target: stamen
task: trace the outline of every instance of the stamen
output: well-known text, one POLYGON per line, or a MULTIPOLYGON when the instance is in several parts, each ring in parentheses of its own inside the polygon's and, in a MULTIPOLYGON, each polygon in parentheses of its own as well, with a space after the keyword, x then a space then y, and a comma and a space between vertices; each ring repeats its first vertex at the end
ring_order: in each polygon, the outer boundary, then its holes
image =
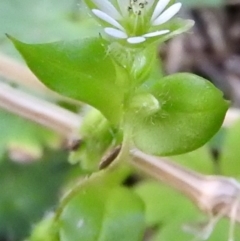
POLYGON ((140 14, 141 16, 144 11, 145 5, 146 5, 149 3, 145 0, 130 0, 130 5, 128 9, 129 9, 130 11, 131 9, 134 14, 139 16, 140 14))

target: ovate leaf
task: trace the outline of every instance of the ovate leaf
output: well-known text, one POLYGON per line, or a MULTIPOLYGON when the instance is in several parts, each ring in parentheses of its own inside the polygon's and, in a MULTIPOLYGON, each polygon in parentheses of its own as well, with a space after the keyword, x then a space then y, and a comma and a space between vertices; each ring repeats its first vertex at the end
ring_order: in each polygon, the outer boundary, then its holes
POLYGON ((86 187, 77 193, 69 202, 64 209, 60 218, 61 225, 60 232, 60 240, 63 241, 110 241, 141 241, 143 237, 144 225, 144 210, 142 202, 138 196, 127 189, 119 187, 112 189, 107 188, 99 184, 86 187))
POLYGON ((124 70, 115 64, 107 53, 107 49, 102 39, 98 38, 90 38, 72 41, 70 42, 61 41, 47 44, 25 44, 13 38, 11 39, 15 46, 22 55, 30 68, 41 81, 49 88, 61 94, 77 100, 82 101, 93 106, 99 110, 109 119, 113 122, 117 122, 121 113, 121 106, 123 95, 123 90, 124 82, 127 78, 123 76, 124 70))
POLYGON ((31 234, 31 237, 26 241, 59 241, 59 240, 57 236, 57 225, 55 225, 54 220, 54 215, 52 214, 50 214, 38 223, 34 228, 31 234))
POLYGON ((154 113, 146 111, 146 108, 142 108, 135 112, 131 120, 133 127, 133 138, 136 146, 145 152, 157 155, 172 155, 179 154, 191 151, 201 146, 209 140, 217 131, 221 126, 229 104, 222 98, 222 92, 217 89, 211 83, 204 79, 195 75, 186 73, 181 73, 168 76, 162 79, 147 90, 154 96, 159 103, 159 108, 156 112, 156 105, 155 103, 154 113), (141 110, 146 112, 141 113, 141 110))
POLYGON ((210 149, 208 145, 205 145, 195 150, 194 151, 172 157, 173 160, 184 166, 192 169, 198 172, 210 175, 216 174, 212 171, 214 171, 214 165, 215 163, 210 151, 210 149))
POLYGON ((174 221, 177 217, 185 215, 194 217, 198 215, 198 211, 196 207, 185 197, 174 190, 162 184, 155 181, 145 181, 135 186, 134 190, 141 198, 145 202, 146 216, 146 222, 148 226, 153 227, 162 225, 166 225, 170 222, 174 221), (176 201, 177 199, 177 205, 176 201))

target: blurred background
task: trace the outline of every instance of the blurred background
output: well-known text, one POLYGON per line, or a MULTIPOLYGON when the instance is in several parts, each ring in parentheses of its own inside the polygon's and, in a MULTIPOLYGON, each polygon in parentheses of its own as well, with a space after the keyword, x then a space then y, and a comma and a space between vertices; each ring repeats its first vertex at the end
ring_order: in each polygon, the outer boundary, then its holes
MULTIPOLYGON (((55 208, 65 185, 81 174, 82 170, 68 164, 68 153, 63 139, 55 133, 0 109, 0 241, 13 241, 24 240, 29 234, 34 225, 55 208)), ((168 74, 181 71, 193 72, 208 79, 221 89, 227 99, 231 100, 232 106, 240 109, 240 0, 182 0, 184 7, 181 13, 182 17, 195 20, 195 25, 191 32, 180 36, 164 44, 159 50, 159 54, 162 58, 164 71, 168 74)), ((32 43, 50 42, 60 40, 69 40, 96 35, 100 30, 99 26, 88 16, 81 0, 0 0, 0 55, 22 63, 24 62, 5 35, 7 33, 25 42, 32 43)), ((196 211, 187 200, 182 200, 178 194, 173 194, 171 190, 162 187, 158 191, 154 183, 136 185, 136 191, 154 207, 155 216, 150 214, 149 223, 152 227, 150 234, 146 232, 146 240, 164 240, 168 241, 179 240, 192 240, 192 237, 179 234, 179 223, 195 216, 196 211), (163 224, 163 219, 157 218, 156 215, 161 216, 163 212, 166 223, 173 217, 175 222, 168 226, 163 224), (178 207, 170 201, 177 198, 182 204, 178 207), (152 234, 156 227, 161 227, 159 232, 154 237, 152 234), (188 211, 184 214, 180 211, 184 206, 188 211)), ((209 144, 198 152, 176 158, 180 163, 207 174, 223 174, 240 178, 240 126, 239 124, 227 130, 223 129, 209 144)), ((224 220, 210 240, 217 241, 226 240, 229 224, 224 220)), ((47 95, 30 90, 23 86, 16 86, 45 99, 51 99, 47 95)), ((1 76, 1 60, 0 63, 0 82, 9 83, 13 86, 18 85, 1 76)), ((76 106, 61 102, 59 104, 77 112, 76 106)), ((133 176, 134 183, 140 178, 133 176)))

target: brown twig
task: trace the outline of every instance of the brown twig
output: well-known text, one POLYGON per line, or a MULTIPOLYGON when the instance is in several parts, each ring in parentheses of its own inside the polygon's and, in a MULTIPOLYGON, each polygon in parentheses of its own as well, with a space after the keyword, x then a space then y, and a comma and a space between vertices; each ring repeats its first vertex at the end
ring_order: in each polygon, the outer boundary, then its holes
MULTIPOLYGON (((220 214, 231 219, 232 209, 236 208, 236 201, 238 201, 240 193, 240 183, 235 180, 236 179, 220 176, 206 176, 183 167, 168 159, 152 156, 144 153, 138 150, 134 150, 131 152, 133 159, 132 164, 139 169, 153 177, 163 182, 181 192, 203 211, 208 214, 215 215, 220 214)), ((239 200, 236 212, 235 220, 240 223, 240 202, 239 200)))
POLYGON ((78 129, 81 124, 81 119, 78 115, 71 112, 56 105, 41 99, 32 96, 20 90, 18 90, 5 84, 0 82, 0 108, 8 111, 12 113, 20 116, 44 126, 64 136, 65 137, 70 138, 76 133, 78 129))

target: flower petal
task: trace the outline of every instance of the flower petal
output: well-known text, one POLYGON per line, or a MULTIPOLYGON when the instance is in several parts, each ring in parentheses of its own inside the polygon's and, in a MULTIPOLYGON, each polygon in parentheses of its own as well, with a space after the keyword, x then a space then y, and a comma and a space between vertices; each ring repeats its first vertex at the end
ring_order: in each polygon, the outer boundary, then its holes
POLYGON ((143 37, 145 37, 149 38, 150 37, 154 37, 162 35, 170 32, 170 30, 161 30, 159 31, 151 32, 143 35, 143 37))
POLYGON ((97 9, 92 9, 93 14, 95 15, 102 20, 108 23, 121 30, 124 31, 124 28, 114 19, 104 12, 101 11, 97 9))
POLYGON ((166 10, 158 17, 152 22, 152 26, 153 24, 154 26, 162 24, 166 22, 172 18, 172 17, 178 13, 182 5, 181 3, 176 3, 171 6, 166 10))
POLYGON ((104 31, 109 35, 116 38, 122 39, 126 39, 128 37, 126 33, 120 30, 112 28, 104 28, 104 31))
POLYGON ((169 0, 159 0, 155 8, 151 18, 151 21, 153 21, 159 16, 169 3, 171 1, 169 0))
POLYGON ((147 38, 140 36, 136 36, 138 37, 131 37, 127 39, 127 42, 131 44, 136 44, 144 42, 146 39, 147 38))
POLYGON ((122 17, 118 11, 112 4, 112 3, 107 0, 92 0, 92 1, 99 9, 107 14, 111 17, 115 19, 116 20, 122 19, 122 17))
POLYGON ((129 4, 129 0, 117 0, 118 4, 119 7, 123 16, 124 17, 128 16, 129 10, 128 11, 129 4))

